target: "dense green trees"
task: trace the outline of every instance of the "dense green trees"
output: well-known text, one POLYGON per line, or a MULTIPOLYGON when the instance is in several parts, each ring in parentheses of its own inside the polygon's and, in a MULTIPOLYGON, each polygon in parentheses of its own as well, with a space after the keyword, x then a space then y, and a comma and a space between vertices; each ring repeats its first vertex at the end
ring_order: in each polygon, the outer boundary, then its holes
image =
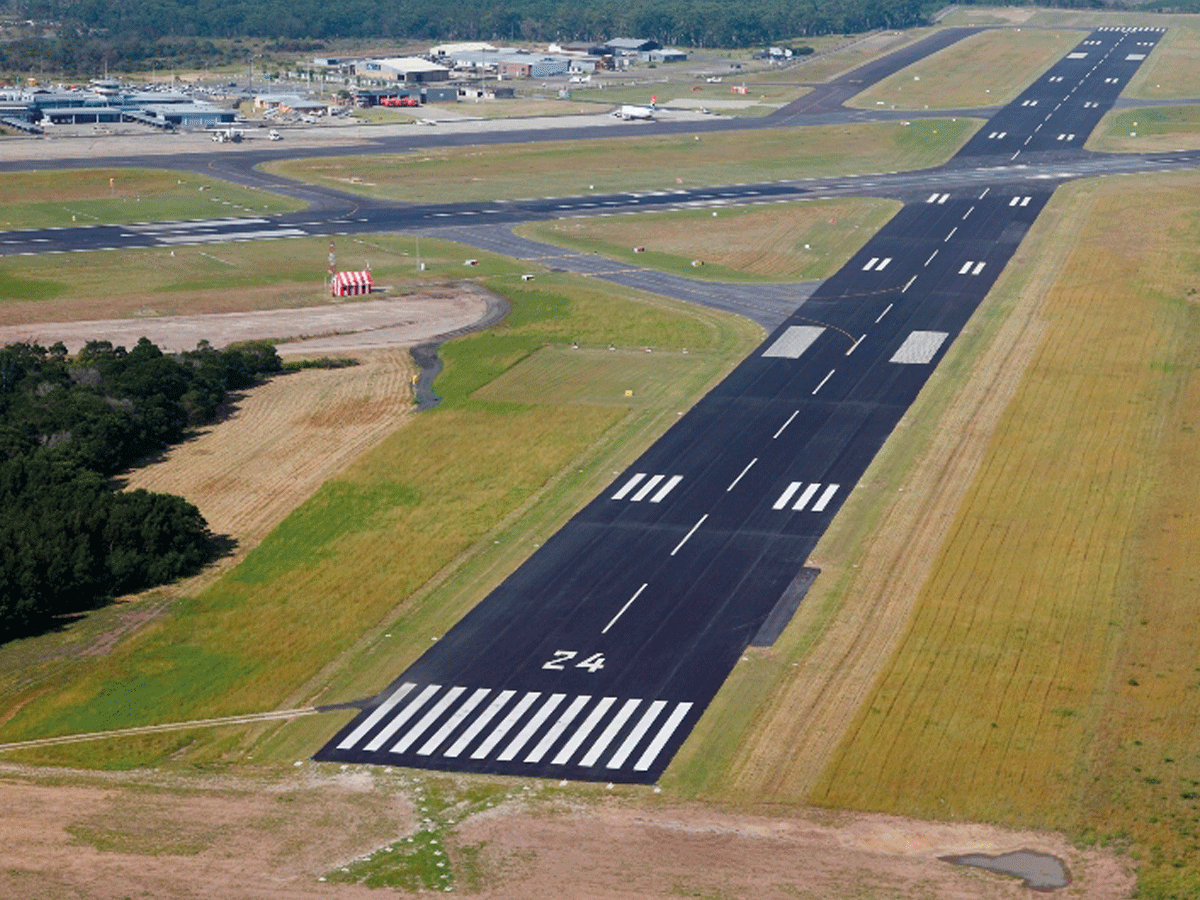
POLYGON ((313 0, 105 0, 10 0, 6 5, 24 17, 61 23, 53 36, 0 43, 0 68, 15 72, 28 71, 32 62, 51 70, 93 74, 103 68, 144 68, 169 61, 199 66, 204 52, 213 66, 227 62, 236 49, 212 39, 271 38, 305 50, 318 48, 309 41, 346 37, 430 40, 598 40, 630 35, 679 46, 736 47, 763 45, 809 35, 917 25, 937 5, 919 0, 764 0, 749 5, 711 0, 643 0, 633 5, 620 0, 509 0, 499 4, 486 0, 466 0, 451 4, 433 0, 347 0, 334 4, 313 0))
POLYGON ((210 420, 228 390, 249 386, 260 374, 280 371, 280 360, 270 344, 241 345, 218 351, 204 345, 186 353, 169 357, 144 338, 130 352, 106 342, 91 342, 72 359, 60 343, 48 349, 28 343, 0 348, 0 641, 43 628, 56 616, 86 610, 115 595, 162 583, 194 570, 212 556, 212 540, 197 508, 179 497, 139 491, 116 492, 106 478, 148 454, 180 439, 188 426, 210 420))

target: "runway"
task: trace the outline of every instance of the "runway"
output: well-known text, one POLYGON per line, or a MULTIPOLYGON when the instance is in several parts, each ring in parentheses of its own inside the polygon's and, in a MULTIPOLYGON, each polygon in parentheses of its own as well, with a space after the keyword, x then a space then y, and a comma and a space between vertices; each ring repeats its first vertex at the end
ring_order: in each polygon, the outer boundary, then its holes
POLYGON ((807 557, 876 454, 996 280, 1060 181, 1075 174, 1060 168, 1064 148, 1080 146, 1162 35, 1153 29, 1097 29, 994 118, 945 169, 904 185, 905 207, 838 272, 782 320, 763 344, 562 529, 323 747, 315 759, 598 781, 656 781, 776 605, 793 603, 811 580, 807 557), (1021 154, 1043 158, 1036 178, 1013 166, 1021 154))

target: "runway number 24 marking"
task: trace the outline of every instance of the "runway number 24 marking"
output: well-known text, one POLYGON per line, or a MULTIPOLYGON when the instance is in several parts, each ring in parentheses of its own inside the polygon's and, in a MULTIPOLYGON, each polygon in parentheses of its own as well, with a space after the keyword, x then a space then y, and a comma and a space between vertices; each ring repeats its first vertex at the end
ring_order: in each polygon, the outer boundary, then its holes
MULTIPOLYGON (((567 650, 554 650, 554 658, 543 664, 542 669, 564 671, 565 664, 579 655, 577 651, 567 650)), ((574 664, 574 668, 582 668, 594 673, 603 668, 605 661, 604 656, 600 653, 595 653, 574 664)))

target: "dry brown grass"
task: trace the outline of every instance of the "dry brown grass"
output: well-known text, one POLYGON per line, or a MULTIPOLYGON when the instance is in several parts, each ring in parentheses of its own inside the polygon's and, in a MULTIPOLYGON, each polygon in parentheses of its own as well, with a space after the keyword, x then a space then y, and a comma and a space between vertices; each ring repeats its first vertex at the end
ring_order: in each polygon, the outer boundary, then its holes
POLYGON ((229 417, 164 453, 162 460, 131 472, 123 479, 128 487, 180 494, 197 505, 215 533, 235 538, 238 552, 196 578, 170 586, 173 592, 191 594, 239 560, 318 487, 397 428, 413 414, 409 381, 416 369, 406 348, 357 354, 363 365, 342 369, 309 369, 283 375, 240 395, 227 404, 229 417))
POLYGON ((1143 860, 1146 885, 1194 891, 1200 871, 1196 803, 1200 774, 1195 755, 1200 733, 1189 698, 1197 685, 1195 585, 1199 580, 1196 452, 1197 340, 1200 332, 1194 247, 1200 227, 1192 204, 1200 179, 1186 176, 1077 184, 1063 190, 1078 241, 1046 300, 1044 338, 1002 416, 915 602, 912 621, 878 682, 867 696, 811 795, 824 804, 999 821, 1104 835, 1127 834, 1143 860))

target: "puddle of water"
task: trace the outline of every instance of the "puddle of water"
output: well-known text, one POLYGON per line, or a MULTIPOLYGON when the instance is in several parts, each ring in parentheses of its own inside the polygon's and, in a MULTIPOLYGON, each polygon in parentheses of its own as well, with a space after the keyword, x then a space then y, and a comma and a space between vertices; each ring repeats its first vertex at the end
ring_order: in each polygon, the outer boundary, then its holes
POLYGON ((1026 887, 1039 891, 1048 892, 1065 886, 1071 882, 1070 874, 1062 860, 1051 855, 1028 850, 1023 850, 994 856, 979 854, 940 857, 951 864, 971 866, 1023 878, 1026 887))

